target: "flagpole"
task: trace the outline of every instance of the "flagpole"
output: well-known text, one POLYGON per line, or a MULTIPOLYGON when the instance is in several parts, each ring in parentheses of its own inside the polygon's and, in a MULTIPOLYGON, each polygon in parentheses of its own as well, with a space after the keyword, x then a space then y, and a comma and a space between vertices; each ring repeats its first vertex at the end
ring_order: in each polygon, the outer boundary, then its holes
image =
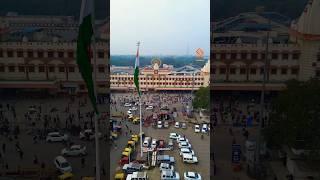
MULTIPOLYGON (((142 107, 141 109, 142 105, 141 96, 141 92, 139 88, 138 90, 139 100, 140 114, 140 118, 139 116, 140 120, 140 156, 143 157, 142 141, 142 107), (140 91, 140 95, 139 93, 140 91)), ((137 43, 138 49, 139 51, 140 42, 137 43)))
MULTIPOLYGON (((96 101, 97 102, 97 85, 96 78, 97 80, 96 62, 96 51, 95 28, 95 0, 92 0, 92 18, 93 34, 92 38, 93 52, 93 56, 94 64, 93 62, 94 84, 94 90, 96 101)), ((100 180, 100 165, 99 146, 99 138, 98 119, 98 115, 96 111, 94 118, 95 128, 95 146, 96 162, 96 166, 95 164, 96 170, 96 180, 100 180)))

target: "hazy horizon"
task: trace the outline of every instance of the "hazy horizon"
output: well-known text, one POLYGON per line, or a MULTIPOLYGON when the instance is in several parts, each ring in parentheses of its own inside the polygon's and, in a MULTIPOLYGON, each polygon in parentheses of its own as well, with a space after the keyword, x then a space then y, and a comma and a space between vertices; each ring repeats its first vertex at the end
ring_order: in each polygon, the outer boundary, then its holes
POLYGON ((136 45, 137 41, 141 41, 140 50, 140 55, 153 55, 157 56, 166 55, 195 55, 196 48, 202 48, 207 56, 210 54, 210 0, 191 0, 187 1, 181 0, 134 0, 110 0, 110 55, 131 55, 136 53, 136 45))

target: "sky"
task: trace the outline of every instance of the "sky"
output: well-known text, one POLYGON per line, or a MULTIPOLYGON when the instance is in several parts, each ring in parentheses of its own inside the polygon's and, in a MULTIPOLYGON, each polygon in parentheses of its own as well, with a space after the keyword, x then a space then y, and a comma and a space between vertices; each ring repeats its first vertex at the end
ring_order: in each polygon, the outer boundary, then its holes
POLYGON ((139 40, 140 42, 140 55, 195 55, 196 48, 203 48, 205 55, 209 55, 210 43, 210 0, 110 0, 110 47, 111 55, 131 55, 136 53, 137 46, 136 45, 139 40))

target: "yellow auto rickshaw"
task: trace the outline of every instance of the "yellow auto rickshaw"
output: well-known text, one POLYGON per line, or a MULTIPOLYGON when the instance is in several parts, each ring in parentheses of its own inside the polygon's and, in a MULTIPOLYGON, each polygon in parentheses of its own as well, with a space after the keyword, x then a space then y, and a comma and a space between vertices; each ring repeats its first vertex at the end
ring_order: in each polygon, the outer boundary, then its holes
POLYGON ((138 124, 140 122, 140 118, 137 117, 132 120, 133 124, 138 124))
POLYGON ((127 156, 127 157, 131 154, 132 150, 132 148, 127 147, 127 149, 126 147, 122 153, 123 156, 127 156))
POLYGON ((58 177, 59 180, 73 180, 74 178, 73 179, 74 175, 72 173, 68 172, 65 173, 59 176, 58 177))
POLYGON ((118 180, 125 180, 125 178, 126 178, 124 173, 120 172, 115 174, 115 178, 113 179, 118 180))
POLYGON ((130 147, 134 148, 135 147, 135 143, 137 142, 130 140, 128 142, 128 146, 126 147, 130 147))

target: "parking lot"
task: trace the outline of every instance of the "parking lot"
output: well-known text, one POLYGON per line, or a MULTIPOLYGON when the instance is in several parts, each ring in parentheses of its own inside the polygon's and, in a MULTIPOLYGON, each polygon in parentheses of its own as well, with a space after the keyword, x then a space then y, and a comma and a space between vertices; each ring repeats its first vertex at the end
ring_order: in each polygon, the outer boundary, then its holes
MULTIPOLYGON (((210 137, 208 133, 195 133, 194 128, 195 118, 189 118, 183 114, 183 110, 185 110, 187 102, 179 102, 166 103, 171 111, 175 107, 177 111, 177 116, 174 120, 178 122, 186 122, 187 128, 185 129, 179 128, 175 128, 173 123, 169 128, 163 128, 159 129, 150 125, 150 126, 143 125, 143 131, 146 137, 151 137, 158 140, 164 140, 166 144, 168 142, 170 133, 177 133, 182 136, 185 136, 189 141, 195 154, 198 159, 198 164, 189 164, 183 163, 177 143, 174 143, 174 149, 170 151, 163 151, 159 154, 164 154, 172 156, 175 158, 175 169, 183 180, 183 172, 192 171, 201 174, 202 179, 209 179, 210 171, 209 173, 210 157, 210 137), (201 134, 203 134, 203 138, 201 138, 201 134)), ((126 119, 112 117, 120 122, 123 128, 123 133, 115 142, 112 146, 111 153, 110 160, 110 178, 113 179, 115 174, 121 167, 119 167, 118 163, 121 158, 121 154, 124 148, 127 144, 128 139, 130 138, 130 134, 139 134, 139 124, 134 124, 126 119)), ((124 107, 125 99, 121 102, 111 106, 111 115, 119 114, 125 116, 129 108, 130 107, 124 107)), ((160 179, 160 171, 158 166, 146 171, 150 179, 160 179)), ((161 108, 155 105, 153 110, 142 109, 143 120, 154 113, 159 113, 161 108)), ((112 95, 115 100, 118 97, 123 97, 130 100, 130 94, 121 93, 117 94, 113 93, 112 95)), ((132 112, 134 116, 138 116, 139 109, 136 111, 132 112)), ((135 154, 135 155, 140 156, 139 147, 135 154)), ((170 96, 178 96, 175 94, 170 94, 170 96)), ((143 156, 147 156, 145 152, 143 156)), ((158 94, 154 95, 158 97, 158 94)), ((188 97, 190 94, 187 94, 188 97)), ((199 123, 201 123, 199 119, 199 123)))

